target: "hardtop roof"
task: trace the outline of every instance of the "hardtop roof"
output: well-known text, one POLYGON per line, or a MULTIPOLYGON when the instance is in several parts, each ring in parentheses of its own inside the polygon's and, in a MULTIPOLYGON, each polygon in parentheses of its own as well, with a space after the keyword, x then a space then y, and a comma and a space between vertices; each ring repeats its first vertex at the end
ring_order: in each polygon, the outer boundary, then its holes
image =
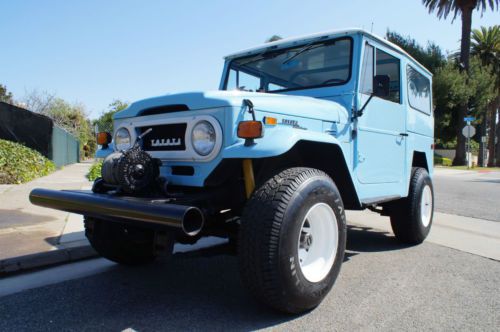
POLYGON ((308 43, 317 39, 328 39, 357 34, 363 34, 379 42, 410 59, 421 69, 432 77, 432 73, 409 54, 399 46, 379 36, 359 28, 348 28, 350 29, 331 30, 317 33, 286 38, 271 42, 266 43, 236 52, 226 56, 225 59, 230 60, 239 57, 254 55, 270 48, 277 49, 285 48, 308 43))

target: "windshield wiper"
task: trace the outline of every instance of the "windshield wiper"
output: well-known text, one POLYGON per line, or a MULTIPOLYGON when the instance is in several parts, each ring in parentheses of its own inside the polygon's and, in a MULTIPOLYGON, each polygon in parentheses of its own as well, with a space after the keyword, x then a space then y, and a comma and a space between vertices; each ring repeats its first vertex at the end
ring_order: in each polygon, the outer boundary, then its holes
POLYGON ((271 59, 283 53, 279 53, 271 51, 271 52, 267 50, 264 52, 260 53, 255 56, 257 57, 256 59, 252 59, 242 63, 238 64, 238 66, 243 66, 259 61, 263 59, 271 59))
POLYGON ((292 60, 301 54, 312 49, 326 45, 324 44, 326 43, 323 43, 319 44, 311 44, 307 45, 301 49, 299 50, 293 55, 289 57, 282 62, 282 65, 289 63, 292 60))

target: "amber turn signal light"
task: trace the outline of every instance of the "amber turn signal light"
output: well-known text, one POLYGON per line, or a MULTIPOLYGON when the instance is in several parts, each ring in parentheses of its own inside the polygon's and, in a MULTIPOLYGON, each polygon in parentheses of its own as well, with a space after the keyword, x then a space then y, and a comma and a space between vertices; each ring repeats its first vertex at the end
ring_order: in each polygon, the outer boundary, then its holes
POLYGON ((110 133, 104 132, 99 132, 97 135, 97 144, 102 145, 106 145, 110 143, 112 138, 110 133))
POLYGON ((237 134, 239 138, 250 139, 260 138, 263 137, 263 127, 262 122, 258 121, 243 121, 239 122, 238 127, 237 134))
POLYGON ((263 121, 265 125, 277 125, 277 119, 273 117, 269 117, 267 116, 263 118, 263 121))

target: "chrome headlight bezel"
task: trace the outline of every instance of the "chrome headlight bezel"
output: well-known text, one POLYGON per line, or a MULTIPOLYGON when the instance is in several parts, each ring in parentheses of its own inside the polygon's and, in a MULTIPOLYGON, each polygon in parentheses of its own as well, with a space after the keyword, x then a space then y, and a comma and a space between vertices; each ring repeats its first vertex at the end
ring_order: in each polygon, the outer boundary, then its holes
POLYGON ((114 141, 115 149, 119 151, 121 151, 128 150, 132 145, 132 139, 131 134, 128 128, 124 127, 120 127, 115 133, 114 137, 114 141))
POLYGON ((195 152, 201 156, 207 156, 211 154, 214 150, 216 146, 217 140, 217 135, 216 131, 214 127, 210 122, 205 120, 201 120, 196 123, 192 128, 191 133, 191 144, 195 152))

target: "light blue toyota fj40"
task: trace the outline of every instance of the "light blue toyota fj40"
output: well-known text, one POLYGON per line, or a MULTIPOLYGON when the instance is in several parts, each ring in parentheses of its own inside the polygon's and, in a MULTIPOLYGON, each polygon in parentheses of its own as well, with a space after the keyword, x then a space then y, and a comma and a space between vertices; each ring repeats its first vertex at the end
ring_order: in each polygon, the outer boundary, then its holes
POLYGON ((433 215, 433 116, 431 92, 431 73, 397 46, 362 30, 350 29, 276 41, 227 56, 218 91, 171 94, 139 101, 114 116, 114 134, 98 135, 105 147, 113 136, 114 149, 103 161, 102 177, 95 181, 92 191, 55 191, 35 188, 29 197, 34 204, 85 215, 86 236, 97 252, 108 259, 125 264, 139 264, 152 261, 159 255, 171 253, 174 242, 193 243, 205 236, 227 237, 237 247, 242 281, 257 299, 281 311, 299 313, 316 307, 332 288, 343 261, 346 242, 346 224, 345 209, 371 209, 389 217, 395 236, 402 242, 414 244, 422 242, 430 231, 433 215))

